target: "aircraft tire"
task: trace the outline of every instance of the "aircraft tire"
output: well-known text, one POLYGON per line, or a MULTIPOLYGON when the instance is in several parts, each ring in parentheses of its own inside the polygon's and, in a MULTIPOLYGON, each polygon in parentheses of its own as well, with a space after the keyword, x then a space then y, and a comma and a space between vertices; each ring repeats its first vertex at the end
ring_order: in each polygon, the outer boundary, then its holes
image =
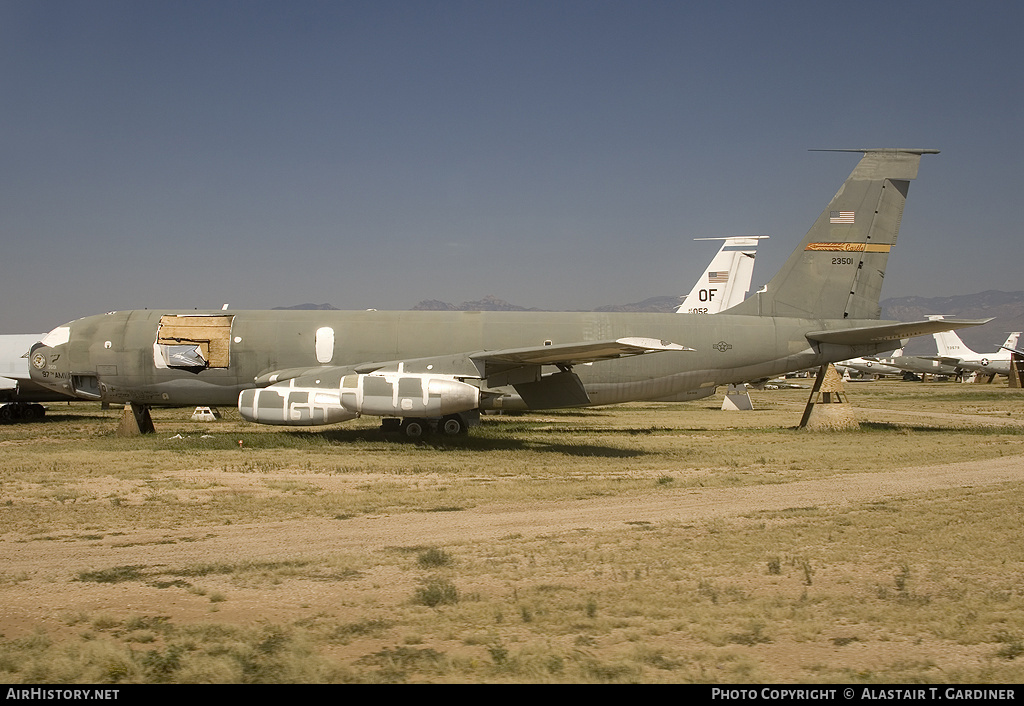
POLYGON ((438 427, 442 434, 446 436, 457 436, 467 433, 468 428, 463 418, 457 414, 451 414, 442 419, 438 427))
POLYGON ((42 419, 45 415, 45 408, 41 405, 33 403, 34 404, 24 404, 20 410, 20 418, 28 420, 37 420, 42 419))
POLYGON ((416 418, 405 418, 401 425, 401 431, 406 438, 413 439, 418 439, 428 434, 429 428, 427 424, 424 420, 416 418))

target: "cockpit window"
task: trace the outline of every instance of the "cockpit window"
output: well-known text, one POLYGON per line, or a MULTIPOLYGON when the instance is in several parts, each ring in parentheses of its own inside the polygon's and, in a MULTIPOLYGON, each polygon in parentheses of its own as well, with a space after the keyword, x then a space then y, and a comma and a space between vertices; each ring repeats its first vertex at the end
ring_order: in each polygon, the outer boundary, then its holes
POLYGON ((70 326, 61 326, 54 329, 48 333, 42 338, 41 343, 46 346, 53 347, 67 343, 70 339, 70 326))

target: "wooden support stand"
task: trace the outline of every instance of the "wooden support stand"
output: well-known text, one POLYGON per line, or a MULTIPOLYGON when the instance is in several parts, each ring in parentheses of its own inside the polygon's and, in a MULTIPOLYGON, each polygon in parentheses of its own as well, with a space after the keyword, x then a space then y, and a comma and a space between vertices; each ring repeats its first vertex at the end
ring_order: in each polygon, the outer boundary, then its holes
POLYGON ((116 432, 118 436, 134 436, 151 433, 155 433, 155 429, 151 417, 148 406, 134 403, 125 403, 118 428, 116 432))
POLYGON ((859 425, 845 401, 842 379, 832 364, 825 364, 819 369, 800 423, 798 428, 814 430, 837 430, 858 429, 859 425))
POLYGON ((1016 353, 1012 353, 1009 380, 1009 387, 1019 389, 1024 387, 1024 357, 1016 353))

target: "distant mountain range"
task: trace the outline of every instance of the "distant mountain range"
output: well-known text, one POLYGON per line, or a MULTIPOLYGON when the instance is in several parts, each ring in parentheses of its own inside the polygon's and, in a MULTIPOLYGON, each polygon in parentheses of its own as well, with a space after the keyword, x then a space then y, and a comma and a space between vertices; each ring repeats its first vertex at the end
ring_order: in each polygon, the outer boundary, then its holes
MULTIPOLYGON (((904 321, 918 320, 930 315, 942 315, 952 318, 978 319, 995 318, 989 324, 960 330, 958 334, 967 346, 980 353, 995 352, 1011 331, 1024 331, 1024 291, 1007 292, 990 290, 976 294, 934 298, 906 297, 889 299, 881 301, 882 313, 881 318, 904 321)), ((935 345, 929 336, 912 339, 906 350, 908 354, 935 354, 935 345)))
MULTIPOLYGON (((1024 331, 1024 291, 1012 292, 990 290, 981 293, 948 297, 923 298, 913 296, 882 300, 882 319, 905 321, 919 320, 929 315, 943 315, 949 317, 973 319, 994 318, 992 322, 982 326, 961 330, 959 335, 967 345, 978 352, 993 352, 1004 341, 1009 331, 1024 331)), ((546 311, 541 309, 522 307, 489 295, 476 301, 453 304, 436 300, 423 300, 410 309, 421 311, 546 311)), ((593 310, 601 312, 636 312, 671 313, 680 305, 680 296, 659 296, 628 304, 602 306, 593 310)), ((927 354, 936 352, 931 337, 917 337, 907 348, 908 353, 927 354)), ((303 304, 277 309, 308 310, 338 310, 333 305, 326 304, 303 304)))

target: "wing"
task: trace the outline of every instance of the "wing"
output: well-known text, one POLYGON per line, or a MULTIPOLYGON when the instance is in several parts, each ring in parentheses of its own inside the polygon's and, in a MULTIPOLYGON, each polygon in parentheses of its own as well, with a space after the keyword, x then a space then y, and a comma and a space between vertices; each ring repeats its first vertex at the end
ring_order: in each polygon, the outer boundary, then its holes
POLYGON ((255 378, 256 389, 244 390, 239 397, 239 411, 245 419, 264 423, 292 425, 330 424, 364 414, 407 417, 438 417, 479 408, 482 400, 507 394, 494 389, 511 385, 529 406, 533 408, 579 406, 591 402, 582 383, 571 369, 573 365, 657 352, 694 350, 670 342, 644 338, 619 339, 466 353, 417 359, 364 363, 351 366, 325 366, 268 371, 255 378), (542 375, 542 366, 557 366, 560 372, 542 375), (475 385, 466 380, 480 380, 475 385))
POLYGON ((492 387, 514 384, 514 380, 525 377, 532 379, 539 378, 541 366, 552 365, 564 368, 580 364, 663 351, 690 351, 694 350, 668 341, 645 338, 625 338, 619 339, 478 352, 468 356, 482 366, 481 375, 492 387))
POLYGON ((256 385, 261 387, 301 377, 322 376, 327 370, 361 374, 392 372, 419 373, 431 373, 458 378, 474 378, 486 380, 489 386, 496 387, 512 383, 497 379, 509 371, 527 368, 539 368, 546 365, 567 366, 664 351, 691 351, 695 350, 668 341, 635 337, 610 340, 571 343, 509 349, 477 351, 469 353, 413 359, 362 363, 350 366, 325 366, 305 367, 267 371, 255 378, 256 385))
POLYGON ((690 351, 694 350, 668 341, 644 338, 625 338, 613 340, 574 343, 480 352, 469 357, 481 367, 481 376, 489 389, 512 385, 528 407, 535 409, 583 406, 590 404, 590 398, 578 376, 570 369, 573 365, 666 351, 690 351), (543 376, 542 369, 546 364, 559 367, 559 372, 543 376))
POLYGON ((955 358, 944 356, 920 356, 922 359, 935 361, 943 365, 956 367, 962 363, 962 358, 955 358))

